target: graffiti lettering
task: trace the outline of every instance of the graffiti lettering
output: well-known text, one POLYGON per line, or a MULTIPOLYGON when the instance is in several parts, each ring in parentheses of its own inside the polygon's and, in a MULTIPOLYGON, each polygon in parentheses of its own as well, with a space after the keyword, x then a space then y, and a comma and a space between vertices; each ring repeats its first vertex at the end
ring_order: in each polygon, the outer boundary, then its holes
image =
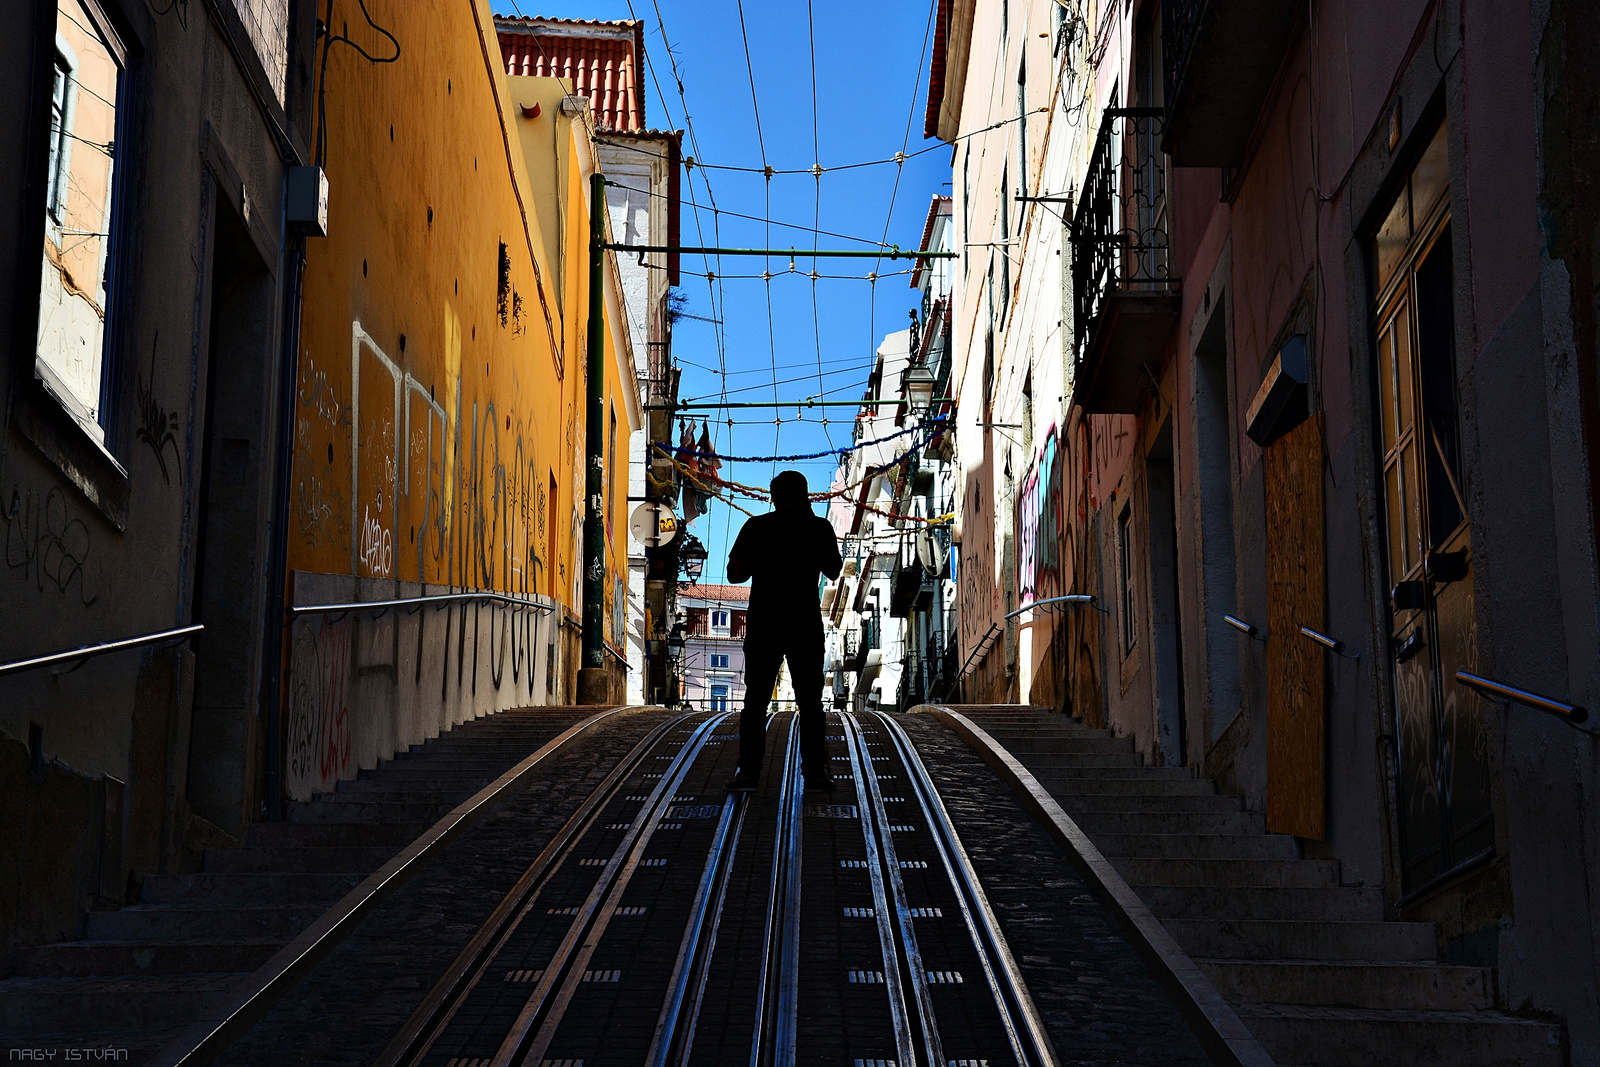
POLYGON ((391 533, 373 518, 369 510, 364 513, 361 535, 361 561, 371 574, 377 576, 388 576, 392 573, 393 549, 391 533))
POLYGON ((42 498, 30 491, 24 496, 19 488, 14 487, 4 517, 6 524, 6 562, 8 567, 32 576, 41 592, 49 585, 65 596, 76 586, 76 595, 84 606, 92 605, 98 598, 96 574, 89 564, 92 544, 89 528, 82 520, 70 514, 66 499, 60 489, 54 487, 42 498))
POLYGON ((289 698, 287 758, 290 793, 303 797, 327 789, 348 772, 352 746, 346 690, 349 677, 352 623, 348 618, 333 623, 323 620, 297 622, 293 650, 297 669, 293 673, 289 698))

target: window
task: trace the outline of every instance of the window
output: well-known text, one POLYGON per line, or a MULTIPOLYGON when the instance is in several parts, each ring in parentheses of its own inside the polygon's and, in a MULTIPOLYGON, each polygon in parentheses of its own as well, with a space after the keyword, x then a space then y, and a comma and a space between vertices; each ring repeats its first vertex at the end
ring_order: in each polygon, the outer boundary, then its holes
POLYGON ((729 685, 711 685, 710 690, 710 712, 727 712, 729 703, 729 685))
POLYGON ((35 372, 50 391, 96 440, 102 440, 104 362, 111 287, 115 162, 124 68, 121 50, 99 13, 79 0, 64 0, 58 11, 50 114, 49 169, 45 194, 46 225, 43 250, 35 372))
POLYGON ((729 627, 730 621, 730 615, 729 611, 721 609, 711 611, 711 625, 714 630, 719 629, 725 630, 729 627))
POLYGON ((1118 520, 1117 535, 1119 566, 1121 633, 1124 654, 1131 652, 1136 645, 1136 634, 1134 612, 1131 504, 1123 508, 1118 520))
POLYGON ((730 658, 729 654, 722 654, 712 653, 710 656, 710 667, 713 669, 728 669, 730 664, 730 658))

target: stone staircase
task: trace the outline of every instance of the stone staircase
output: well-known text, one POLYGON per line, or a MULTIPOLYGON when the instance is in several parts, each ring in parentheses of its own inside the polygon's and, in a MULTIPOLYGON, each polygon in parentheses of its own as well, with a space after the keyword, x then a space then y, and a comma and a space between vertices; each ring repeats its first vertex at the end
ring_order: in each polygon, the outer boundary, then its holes
POLYGON ((197 1018, 221 1005, 242 980, 447 812, 595 708, 550 707, 513 710, 465 723, 308 802, 288 804, 285 822, 252 824, 242 847, 206 850, 199 873, 149 875, 138 902, 119 910, 87 912, 81 940, 24 948, 15 974, 0 982, 0 1047, 11 1049, 128 1049, 126 1061, 137 1064, 165 1046, 197 1018))
POLYGON ((1020 706, 954 706, 1012 752, 1093 840, 1279 1063, 1319 1067, 1417 1067, 1563 1067, 1567 1060, 1562 1026, 1495 1011, 1493 976, 1488 968, 1440 963, 1434 924, 1385 921, 1381 888, 1342 885, 1338 861, 1302 859, 1294 837, 1266 833, 1264 819, 1186 768, 1145 767, 1128 739, 1087 727, 1067 716, 1020 706))

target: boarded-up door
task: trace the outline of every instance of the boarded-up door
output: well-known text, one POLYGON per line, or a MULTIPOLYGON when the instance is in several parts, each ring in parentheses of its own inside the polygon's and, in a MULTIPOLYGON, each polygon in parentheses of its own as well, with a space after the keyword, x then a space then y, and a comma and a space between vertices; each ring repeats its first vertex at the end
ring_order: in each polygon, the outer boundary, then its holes
POLYGON ((1321 840, 1324 836, 1326 663, 1324 649, 1299 633, 1301 626, 1323 629, 1326 610, 1323 468, 1320 415, 1313 416, 1264 450, 1269 592, 1268 617, 1268 751, 1267 830, 1321 840))

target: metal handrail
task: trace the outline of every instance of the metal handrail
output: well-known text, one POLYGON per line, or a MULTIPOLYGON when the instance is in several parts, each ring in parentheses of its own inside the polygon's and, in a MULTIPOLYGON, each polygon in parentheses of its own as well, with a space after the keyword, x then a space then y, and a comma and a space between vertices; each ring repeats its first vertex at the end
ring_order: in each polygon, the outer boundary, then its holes
POLYGON ((0 676, 38 668, 61 662, 80 661, 107 653, 161 642, 165 640, 181 638, 203 630, 204 624, 194 624, 189 626, 146 634, 122 640, 86 646, 80 648, 12 662, 0 665, 0 676))
POLYGON ((1032 609, 1061 603, 1085 604, 1109 615, 1109 610, 1098 605, 1096 596, 1088 594, 1071 594, 1062 596, 1033 601, 1005 615, 1003 619, 1008 620, 1032 609))
POLYGON ((1359 652, 1347 652, 1344 642, 1315 630, 1307 626, 1301 625, 1300 630, 1301 634, 1326 648, 1329 651, 1343 658, 1352 659, 1359 659, 1359 652))
POLYGON ((1223 619, 1230 626, 1249 637, 1265 641, 1265 637, 1260 636, 1258 629, 1255 625, 1230 614, 1224 614, 1223 619))
POLYGON ((995 635, 1002 633, 1002 626, 998 623, 992 623, 989 628, 970 653, 953 679, 945 686, 940 699, 948 698, 951 692, 964 678, 973 662, 981 653, 985 653, 992 646, 995 635))
POLYGON ((291 606, 288 610, 291 617, 313 614, 327 614, 391 608, 436 603, 474 601, 489 601, 530 608, 547 613, 554 611, 554 605, 533 600, 487 591, 478 591, 372 601, 331 604, 291 606))
POLYGON ((1557 716, 1574 725, 1585 723, 1588 718, 1588 710, 1581 705, 1569 704, 1459 669, 1454 676, 1457 682, 1478 692, 1504 701, 1519 703, 1557 716))

